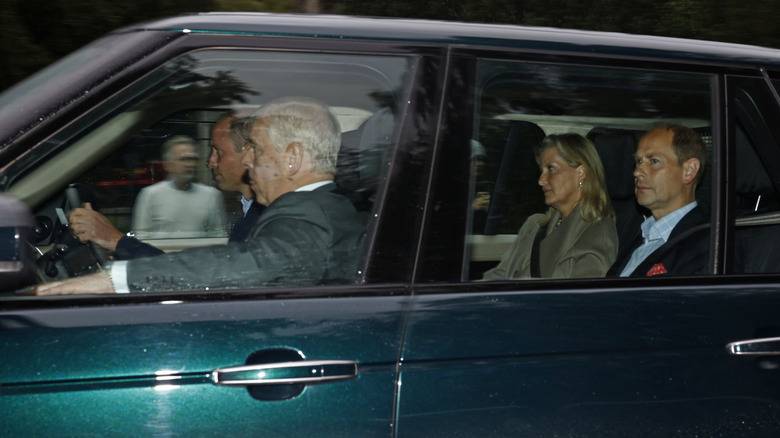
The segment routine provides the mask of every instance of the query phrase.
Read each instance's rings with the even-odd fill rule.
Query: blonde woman
[[[541,172],[538,182],[544,192],[545,202],[550,208],[546,213],[533,215],[527,219],[509,251],[503,255],[499,265],[484,274],[484,279],[533,277],[552,278],[570,278],[603,277],[616,259],[618,244],[614,213],[607,194],[603,167],[593,144],[580,134],[548,135],[542,142],[537,157]]]

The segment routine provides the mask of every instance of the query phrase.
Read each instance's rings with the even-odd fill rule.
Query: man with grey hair
[[[267,286],[307,286],[319,284],[348,283],[354,281],[362,237],[365,231],[365,219],[344,196],[337,193],[333,181],[336,159],[340,145],[340,130],[337,120],[324,104],[308,98],[293,98],[273,101],[264,106],[245,122],[243,129],[247,145],[241,162],[247,170],[257,202],[267,206],[245,242],[202,248],[197,248],[151,258],[111,263],[106,272],[38,286],[34,292],[39,295],[159,291],[258,287]]]
[[[237,130],[238,135],[242,135],[246,138],[247,151],[242,158],[241,162],[248,172],[251,187],[256,196],[257,202],[267,206],[283,194],[293,191],[313,190],[317,187],[332,183],[336,168],[336,161],[340,143],[340,132],[338,122],[329,111],[324,112],[311,101],[284,99],[268,104],[256,112],[253,118],[245,119],[243,124]]]
[[[184,136],[175,136],[164,142],[162,157],[167,175],[166,180],[144,188],[138,194],[133,211],[133,231],[139,239],[217,237],[224,236],[224,211],[221,193],[214,188],[194,182],[196,168],[200,160],[198,151],[191,138]]]

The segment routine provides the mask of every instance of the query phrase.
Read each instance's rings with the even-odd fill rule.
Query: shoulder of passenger
[[[582,238],[597,240],[605,240],[603,241],[617,240],[617,233],[615,221],[613,218],[607,218],[600,221],[590,223],[583,221],[586,225],[583,229],[582,234]]]

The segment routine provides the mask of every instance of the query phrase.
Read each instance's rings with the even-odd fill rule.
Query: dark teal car
[[[5,199],[0,217],[0,413],[0,436],[284,436],[775,437],[780,429],[780,81],[780,51],[712,42],[553,29],[389,19],[253,14],[197,14],[135,25],[109,34],[0,95],[0,189]],[[342,126],[342,144],[336,181],[369,219],[354,283],[155,292],[117,295],[27,296],[28,286],[97,270],[90,248],[79,246],[68,233],[66,189],[73,186],[122,232],[132,232],[134,204],[140,190],[160,180],[159,147],[171,134],[187,134],[208,155],[211,125],[228,109],[253,109],[275,98],[289,95],[310,96],[327,104]],[[609,195],[616,210],[633,209],[633,152],[640,134],[656,122],[674,122],[696,130],[712,157],[696,197],[709,218],[709,272],[703,275],[644,278],[505,279],[482,282],[482,273],[499,263],[528,215],[545,210],[533,149],[546,134],[576,132],[594,141],[606,169]],[[170,235],[147,240],[164,251],[225,243],[226,237]],[[234,217],[238,198],[224,194],[225,218]],[[487,210],[472,207],[479,191],[492,195]],[[196,180],[206,185],[215,182],[206,166],[198,166]],[[632,220],[618,215],[618,231]]]

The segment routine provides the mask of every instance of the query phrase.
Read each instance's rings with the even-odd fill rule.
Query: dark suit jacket
[[[247,213],[240,218],[234,223],[229,236],[228,242],[243,242],[248,236],[254,225],[266,207],[253,201],[250,207],[247,211]]]
[[[268,206],[252,229],[245,242],[191,249],[150,258],[135,259],[127,262],[127,280],[131,291],[175,290],[240,288],[274,286],[303,286],[327,283],[350,283],[355,281],[362,238],[365,232],[365,215],[358,212],[347,198],[334,192],[336,184],[329,184],[313,191],[288,193],[281,196]]]
[[[125,236],[120,239],[117,245],[114,256],[116,260],[128,260],[137,258],[158,256],[165,252],[149,244],[129,236]],[[229,236],[228,243],[233,242],[243,242],[246,238],[265,207],[253,201],[246,214],[236,221]]]
[[[672,231],[666,244],[659,248],[648,256],[632,273],[630,277],[640,277],[662,275],[687,275],[704,274],[709,271],[709,252],[710,230],[707,219],[703,211],[697,206],[683,217]],[[617,261],[610,269],[608,275],[619,276],[633,253],[643,242],[640,228],[637,228],[631,239],[632,243],[626,246],[622,254],[618,255]],[[690,229],[700,226],[696,231],[686,235],[680,240],[675,240]]]

